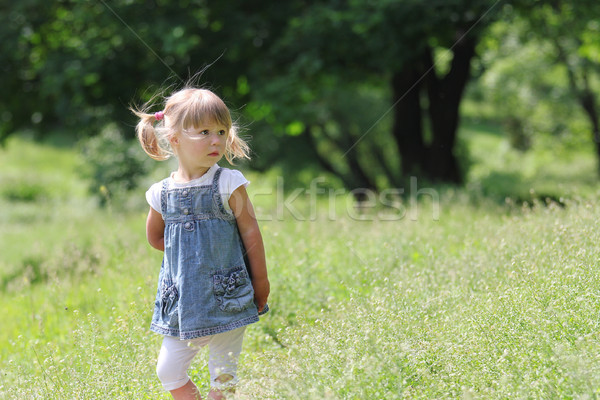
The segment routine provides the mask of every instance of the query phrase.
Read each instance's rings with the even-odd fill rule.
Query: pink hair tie
[[[164,113],[163,111],[159,111],[154,114],[154,116],[157,121],[161,121],[164,117]]]

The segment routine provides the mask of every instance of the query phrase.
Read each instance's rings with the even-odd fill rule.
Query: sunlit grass
[[[508,139],[499,128],[483,124],[479,126],[464,126],[461,131],[461,137],[467,142],[471,159],[471,166],[467,175],[467,185],[471,191],[479,191],[486,196],[502,200],[507,197],[522,201],[549,197],[553,199],[583,197],[597,194],[598,186],[598,161],[595,154],[593,141],[580,141],[576,145],[564,142],[560,139],[541,135],[537,138],[534,149],[524,152],[511,147]]]
[[[280,213],[272,196],[256,196],[267,253],[272,289],[270,313],[248,329],[239,372],[242,379],[236,396],[243,399],[484,398],[592,398],[600,395],[599,294],[600,290],[598,212],[593,185],[579,182],[578,195],[560,205],[541,201],[528,204],[500,203],[464,189],[440,192],[440,212],[436,219],[428,197],[412,208],[405,202],[406,216],[390,221],[381,218],[382,208],[366,209],[360,221],[341,195],[332,204],[326,196],[313,203],[305,192],[291,203],[303,218],[297,218],[285,207]],[[161,254],[148,247],[144,235],[145,209],[122,212],[115,207],[102,210],[80,190],[86,186],[76,172],[76,156],[71,152],[44,154],[58,150],[20,142],[30,147],[30,157],[37,158],[42,196],[19,200],[0,195],[0,234],[0,300],[5,305],[0,340],[0,398],[168,399],[153,371],[161,338],[148,330]],[[189,372],[204,393],[208,392],[207,356],[202,352]],[[0,167],[12,163],[11,175],[34,176],[8,147],[0,156]],[[248,191],[268,190],[270,184],[249,173],[253,182]],[[571,171],[584,177],[591,167],[585,161]],[[527,183],[543,184],[544,178],[539,169]],[[547,174],[568,177],[568,169],[556,167]],[[48,178],[62,171],[61,179]],[[52,162],[62,156],[71,161]],[[0,181],[8,176],[0,168]],[[532,155],[532,163],[544,164]],[[141,188],[134,196],[144,196]]]
[[[571,205],[568,210],[540,208],[505,217],[480,215],[464,219],[466,209],[454,208],[437,223],[422,221],[417,225],[356,227],[359,232],[352,244],[358,260],[343,262],[343,246],[335,239],[341,253],[322,268],[337,271],[354,264],[360,269],[346,285],[348,292],[345,301],[334,301],[310,318],[300,318],[296,327],[284,331],[281,340],[287,347],[285,351],[269,352],[246,367],[254,379],[247,382],[250,398],[306,398],[367,398],[557,398],[598,395],[600,391],[598,325],[600,275],[597,271],[600,252],[595,244],[600,237],[594,224],[598,214],[591,204]]]

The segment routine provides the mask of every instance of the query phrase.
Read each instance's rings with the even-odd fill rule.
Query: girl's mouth
[[[208,154],[210,155],[208,156],[219,156],[219,153],[217,152],[213,152]]]

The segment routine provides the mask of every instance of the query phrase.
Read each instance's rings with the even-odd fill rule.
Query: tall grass
[[[441,193],[440,215],[435,219],[430,201],[416,203],[405,218],[391,222],[378,217],[381,209],[367,210],[362,220],[351,217],[342,198],[332,219],[329,198],[309,204],[301,197],[295,205],[305,216],[316,210],[312,218],[295,219],[287,210],[281,216],[267,197],[257,198],[257,207],[265,216],[261,222],[272,287],[270,313],[248,329],[239,372],[242,379],[236,395],[239,399],[490,398],[591,398],[600,396],[600,355],[598,325],[600,279],[598,269],[597,195],[588,187],[585,196],[566,197],[562,204],[533,200],[525,206],[515,202],[499,203],[468,191],[447,190]],[[0,334],[0,398],[87,399],[167,399],[153,371],[161,338],[148,330],[161,254],[149,248],[144,239],[145,211],[100,210],[79,188],[86,185],[77,179],[75,153],[64,152],[59,170],[68,178],[49,178],[58,172],[49,161],[38,165],[39,174],[14,169],[10,174],[34,174],[43,194],[32,199],[0,195],[0,298],[4,311]],[[202,352],[189,371],[204,393],[208,392],[207,356]],[[28,148],[34,158],[42,159],[49,149],[26,142],[12,142]],[[17,163],[10,146],[0,157]],[[471,183],[486,176],[482,171]],[[252,184],[249,191],[262,187]]]
[[[284,330],[279,340],[286,346],[284,350],[267,352],[245,367],[252,378],[247,384],[248,398],[510,398],[581,398],[597,396],[600,389],[599,367],[600,355],[598,327],[600,276],[598,269],[599,250],[595,244],[600,239],[595,224],[598,214],[593,204],[572,204],[567,208],[537,208],[506,216],[473,215],[456,205],[436,223],[421,220],[418,225],[402,224],[356,227],[356,238],[349,232],[342,240],[351,240],[356,255],[348,254],[346,245],[335,240],[327,242],[339,249],[336,258],[325,257],[324,270],[338,271],[356,266],[352,279],[346,279],[347,299],[324,304],[322,311],[303,314],[295,327]],[[322,288],[324,294],[331,290],[332,282]]]

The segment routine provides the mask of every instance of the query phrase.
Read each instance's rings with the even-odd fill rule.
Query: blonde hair
[[[157,120],[156,114],[149,111],[152,106],[152,99],[140,109],[134,108],[129,109],[140,119],[136,127],[136,133],[144,151],[152,158],[159,161],[166,160],[175,154],[169,141],[178,133],[182,133],[192,128],[197,128],[203,123],[213,122],[225,126],[228,131],[228,136],[225,149],[225,157],[230,164],[236,158],[249,159],[249,146],[238,134],[238,127],[232,120],[230,111],[221,98],[208,89],[193,88],[187,87],[174,93],[167,98],[161,116],[161,120]]]

